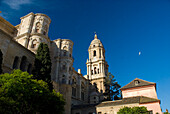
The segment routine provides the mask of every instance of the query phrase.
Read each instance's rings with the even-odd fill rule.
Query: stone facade
[[[87,67],[87,75],[83,76],[79,68],[78,72],[74,70],[73,65],[74,60],[72,56],[73,46],[73,42],[68,39],[58,39],[51,41],[48,36],[49,28],[51,20],[47,15],[38,13],[37,14],[29,13],[28,15],[21,17],[21,22],[18,26],[14,26],[0,16],[0,48],[3,54],[3,62],[2,66],[4,74],[6,72],[10,73],[14,69],[20,69],[27,72],[31,73],[34,62],[36,52],[38,47],[40,43],[47,43],[50,50],[50,53],[52,64],[51,78],[53,82],[54,89],[62,93],[64,98],[66,102],[65,109],[65,114],[83,114],[108,113],[116,113],[121,107],[126,106],[146,106],[150,110],[155,110],[152,112],[160,112],[159,100],[157,100],[157,96],[155,86],[151,84],[147,86],[142,86],[137,88],[129,89],[122,88],[122,91],[124,99],[119,101],[115,101],[101,102],[104,98],[103,94],[105,91],[105,85],[104,87],[105,77],[108,72],[108,65],[105,59],[105,50],[103,45],[98,38],[96,33],[91,43],[88,50],[89,54],[89,58],[86,63]],[[152,102],[145,102],[141,103],[137,102],[131,102],[131,98],[135,101],[135,99],[146,99],[150,98],[151,101],[154,101],[154,106]],[[144,97],[136,98],[137,96],[136,95],[144,96]],[[130,101],[129,104],[125,101]],[[98,90],[95,90],[97,86]]]
[[[53,80],[53,84],[56,91],[58,91],[64,95],[62,96],[66,99],[65,112],[66,114],[70,114],[72,106],[87,104],[85,105],[99,103],[102,98],[102,94],[98,93],[93,85],[94,81],[97,85],[100,81],[100,83],[104,81],[103,79],[105,74],[104,66],[106,63],[104,57],[104,49],[101,42],[98,42],[97,35],[95,35],[95,38],[91,45],[92,45],[95,40],[97,60],[98,61],[92,60],[92,64],[90,63],[91,57],[89,59],[87,66],[91,66],[93,70],[95,65],[100,66],[100,72],[94,76],[90,74],[90,77],[95,77],[95,80],[91,81],[86,77],[89,77],[89,72],[85,77],[81,74],[81,70],[77,71],[74,70],[73,65],[74,60],[72,56],[73,44],[72,40],[66,39],[58,39],[51,41],[48,36],[48,32],[51,20],[47,15],[38,13],[38,14],[30,13],[28,15],[21,17],[21,23],[16,26],[14,26],[0,16],[0,48],[3,54],[3,71],[10,73],[14,69],[20,69],[27,72],[31,73],[34,62],[36,52],[40,43],[47,43],[50,50],[50,54],[52,63],[51,79]],[[103,84],[97,87],[102,87],[99,91],[104,91]],[[89,47],[89,55],[91,55],[93,48],[92,51]],[[99,56],[99,53],[103,53]]]
[[[0,48],[3,54],[3,65],[2,63],[3,71],[6,72],[10,72],[14,69],[20,68],[21,69],[24,71],[28,71],[30,74],[31,72],[34,60],[34,58],[35,54],[30,51],[14,40],[14,38],[16,35],[17,30],[16,29],[15,27],[1,17],[0,18]]]
[[[104,79],[108,72],[108,65],[106,61],[105,60],[105,50],[102,43],[101,42],[97,37],[97,34],[95,34],[94,39],[91,43],[88,50],[89,54],[89,60],[88,58],[86,63],[87,67],[87,76],[84,76],[88,79],[91,80],[92,84],[94,83],[96,84],[98,88],[100,93],[104,93],[105,91],[104,80],[106,79]]]
[[[121,88],[123,98],[122,100],[112,101],[103,102],[96,106],[96,112],[99,114],[117,114],[118,110],[126,106],[127,107],[141,106],[145,106],[150,113],[148,114],[155,114],[157,113],[162,114],[160,106],[160,101],[157,97],[156,88],[156,83],[154,83],[143,80],[137,78],[133,80],[133,81]]]
[[[99,113],[104,114],[117,114],[117,113],[119,110],[120,109],[126,106],[129,107],[139,106],[139,104],[137,103],[133,103],[129,104],[123,104],[112,106],[114,105],[106,106],[97,106],[96,109],[98,114],[101,114]],[[107,102],[103,102],[103,104],[110,102],[108,100]],[[114,102],[115,101],[111,101],[110,103]]]

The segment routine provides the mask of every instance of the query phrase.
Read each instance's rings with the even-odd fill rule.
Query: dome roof
[[[102,47],[102,44],[100,40],[99,39],[95,39],[90,43],[93,44],[101,44]]]
[[[97,34],[95,32],[94,40],[92,40],[92,41],[89,48],[94,46],[98,46],[103,47],[102,43],[101,42],[97,37]]]

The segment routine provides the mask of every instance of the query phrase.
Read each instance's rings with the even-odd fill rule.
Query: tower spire
[[[95,34],[94,39],[98,39],[97,36],[96,32],[94,32]]]

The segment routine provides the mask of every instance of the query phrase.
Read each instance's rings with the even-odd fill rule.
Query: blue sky
[[[137,77],[145,80],[157,83],[157,89],[158,97],[161,101],[161,106],[164,112],[167,107],[170,111],[170,65],[170,0],[40,0],[0,0],[0,11],[3,11],[0,15],[6,19],[14,25],[20,24],[20,17],[21,17],[31,12],[38,13],[42,13],[46,14],[50,17],[52,21],[50,26],[49,37],[53,40],[59,38],[64,38],[71,39],[74,43],[73,51],[74,61],[74,67],[76,71],[79,68],[81,68],[84,75],[86,74],[86,61],[88,57],[88,48],[94,36],[94,32],[96,31],[105,48],[106,52],[106,59],[109,65],[109,70],[115,77],[122,87]],[[139,56],[139,51],[141,51],[141,55]]]

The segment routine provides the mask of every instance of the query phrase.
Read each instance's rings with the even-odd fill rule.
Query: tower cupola
[[[30,13],[23,17],[21,17],[21,22],[18,26],[18,30],[17,37],[15,37],[15,40],[26,48],[30,50],[35,53],[36,53],[37,50],[40,43],[46,43],[49,47],[50,45],[50,38],[48,36],[49,26],[51,22],[51,20],[47,15],[39,13],[35,14],[31,12],[32,13]]]
[[[99,59],[104,59],[105,58],[104,54],[105,56],[105,51],[102,43],[98,38],[96,33],[95,33],[94,37],[94,41],[93,39],[90,45],[88,50],[89,54],[89,61],[93,61]]]
[[[94,38],[90,44],[88,51],[89,53],[89,58],[86,63],[87,65],[87,74],[89,78],[92,82],[93,83],[97,84],[97,86],[100,92],[104,92],[105,90],[104,83],[105,77],[108,71],[108,66],[106,61],[105,60],[105,50],[102,43],[98,38],[96,33],[95,32]]]

